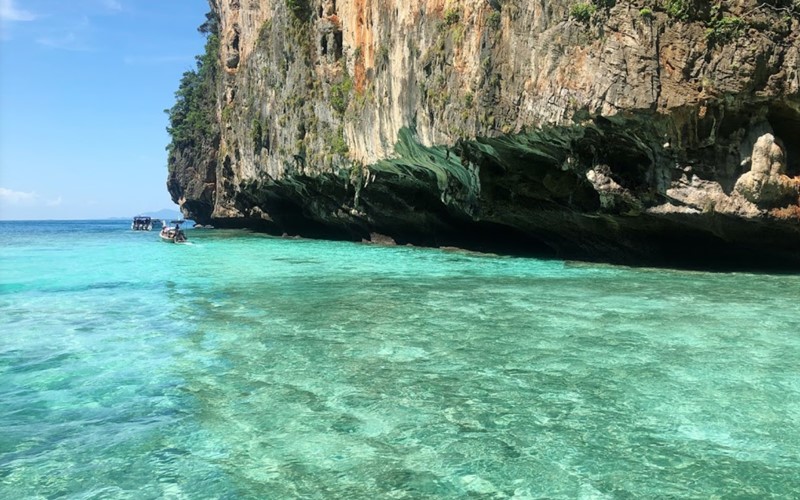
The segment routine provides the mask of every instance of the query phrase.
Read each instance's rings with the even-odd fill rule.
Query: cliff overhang
[[[360,1],[289,3],[263,1],[247,12],[236,2],[214,2],[220,21],[220,74],[214,91],[219,132],[192,148],[177,149],[171,157],[170,191],[189,217],[220,227],[249,227],[274,234],[440,246],[632,264],[749,269],[800,269],[800,95],[798,17],[793,8],[744,2],[721,2],[716,11],[697,7],[682,14],[617,1],[579,20],[572,2],[514,4],[468,1],[398,5]]]

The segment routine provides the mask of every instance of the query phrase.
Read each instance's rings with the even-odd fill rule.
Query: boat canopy
[[[151,217],[143,216],[135,216],[131,225],[131,230],[137,230],[148,231],[152,229],[152,221]]]

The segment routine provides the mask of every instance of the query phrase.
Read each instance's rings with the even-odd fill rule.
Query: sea
[[[134,499],[433,498],[596,499],[639,498],[800,498],[800,275],[702,272],[628,267],[470,253],[465,251],[282,238],[238,230],[187,230],[188,245],[165,244],[154,232],[131,232],[129,221],[0,222],[0,498]]]

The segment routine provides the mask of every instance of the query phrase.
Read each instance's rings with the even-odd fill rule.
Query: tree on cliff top
[[[183,73],[179,87],[175,94],[176,101],[172,108],[165,110],[169,117],[169,123],[167,130],[171,137],[171,142],[166,149],[171,152],[176,148],[185,148],[199,143],[214,134],[218,127],[215,114],[215,91],[219,62],[219,39],[218,34],[219,20],[215,12],[206,13],[206,20],[197,30],[207,37],[204,54],[196,57],[197,68]]]

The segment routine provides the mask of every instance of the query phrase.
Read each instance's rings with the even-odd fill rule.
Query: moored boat
[[[148,231],[152,230],[152,221],[151,217],[141,216],[134,216],[131,226],[131,229],[137,231]]]
[[[162,241],[172,243],[182,243],[187,241],[186,235],[179,225],[185,221],[181,220],[173,220],[168,224],[164,221],[162,221],[162,228],[159,235]],[[174,227],[170,226],[174,223]]]

